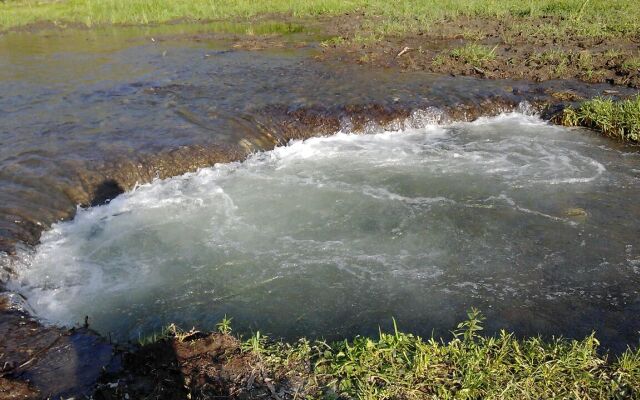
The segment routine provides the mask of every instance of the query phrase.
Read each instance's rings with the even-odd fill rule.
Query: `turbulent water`
[[[579,336],[595,331],[613,348],[638,341],[640,301],[640,207],[637,203],[640,162],[639,154],[612,149],[594,135],[548,125],[535,117],[513,114],[478,121],[366,135],[340,134],[308,140],[254,155],[242,163],[219,165],[187,175],[143,185],[103,206],[79,210],[74,220],[53,225],[34,252],[21,254],[24,261],[12,286],[25,295],[38,315],[54,323],[77,324],[88,314],[92,327],[120,338],[137,338],[170,322],[210,329],[224,314],[231,315],[239,330],[260,329],[279,336],[320,335],[331,337],[373,332],[396,318],[402,328],[427,335],[452,329],[469,307],[476,306],[489,316],[489,329],[508,328],[520,333]]]

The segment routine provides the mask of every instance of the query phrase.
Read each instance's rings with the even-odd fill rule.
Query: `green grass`
[[[634,70],[639,70],[640,72],[640,57],[630,57],[623,62],[622,67],[624,69],[629,71]]]
[[[454,58],[475,66],[481,66],[484,62],[494,60],[495,58],[495,50],[497,46],[493,48],[473,43],[474,44],[468,44],[464,46],[453,49],[450,54]]]
[[[564,110],[560,118],[560,122],[564,125],[569,126],[584,126],[596,129],[608,136],[626,141],[640,142],[640,95],[629,99],[619,101],[615,101],[609,98],[598,98],[587,101],[583,103],[577,108],[570,107]]]
[[[637,34],[640,29],[640,8],[635,0],[532,0],[528,1],[516,0],[401,0],[392,2],[384,0],[237,0],[232,1],[220,0],[65,0],[51,1],[33,0],[7,0],[0,3],[0,30],[42,21],[64,24],[70,22],[91,26],[97,24],[138,24],[159,23],[177,19],[201,20],[206,19],[243,19],[268,14],[288,14],[298,17],[341,14],[358,10],[364,12],[376,34],[391,34],[428,28],[434,22],[463,16],[501,18],[507,21],[544,17],[559,17],[562,23],[541,25],[539,29],[570,29],[588,36]]]
[[[451,340],[424,339],[415,335],[401,332],[394,321],[392,332],[380,332],[377,338],[357,336],[354,340],[331,343],[302,339],[295,343],[272,342],[258,332],[239,345],[243,353],[255,355],[256,365],[250,366],[267,372],[281,382],[296,382],[296,398],[352,399],[375,400],[394,399],[518,399],[631,399],[640,397],[640,349],[629,349],[618,357],[610,357],[602,353],[597,339],[592,335],[580,340],[554,339],[545,341],[539,337],[520,339],[504,331],[495,336],[481,336],[483,318],[477,310],[471,310],[466,321],[457,325]],[[230,332],[229,320],[225,318],[222,333]]]

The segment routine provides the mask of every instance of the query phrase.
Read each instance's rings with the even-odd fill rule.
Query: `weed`
[[[568,67],[568,63],[565,61],[563,61],[559,64],[558,64],[554,71],[557,76],[561,77],[567,73]]]
[[[152,344],[165,339],[169,337],[171,333],[170,329],[176,325],[172,324],[161,328],[160,332],[155,332],[145,336],[141,336],[139,333],[138,340],[138,344],[141,346]]]
[[[483,31],[475,29],[464,29],[462,32],[462,37],[466,40],[471,40],[478,41],[483,39],[487,36],[486,35]]]
[[[426,341],[417,336],[400,332],[395,322],[392,334],[380,331],[378,340],[358,336],[352,342],[345,341],[332,344],[321,343],[316,346],[313,358],[317,380],[345,398],[374,399],[422,399],[426,398],[505,399],[572,398],[579,399],[604,399],[637,393],[640,363],[639,351],[630,351],[616,363],[607,366],[606,359],[599,356],[597,350],[599,343],[592,335],[581,341],[566,341],[561,339],[545,342],[538,337],[522,340],[515,339],[513,335],[503,331],[496,337],[481,336],[483,318],[477,310],[471,310],[466,321],[460,323],[454,333],[454,339],[447,343],[432,338]],[[625,376],[624,384],[617,383],[611,376]]]
[[[432,66],[436,67],[443,66],[446,62],[446,57],[442,55],[438,54],[440,55],[435,56],[432,61]]]
[[[495,52],[497,45],[493,48],[473,43],[475,44],[469,44],[452,50],[450,54],[454,58],[475,66],[480,66],[487,61],[491,61],[495,59]]]
[[[568,57],[566,53],[560,50],[552,50],[550,51],[545,51],[540,54],[540,60],[546,63],[556,65],[564,64],[568,63]]]
[[[242,344],[242,349],[246,352],[250,351],[257,355],[262,355],[265,351],[265,344],[267,340],[267,336],[261,335],[260,331],[255,332],[249,339]]]
[[[622,68],[627,71],[632,71],[636,70],[640,71],[640,57],[636,56],[637,57],[631,57],[625,60],[622,65]]]
[[[587,51],[582,51],[578,53],[577,58],[577,64],[580,69],[588,71],[593,69],[593,57],[591,53]]]
[[[609,98],[598,98],[584,102],[577,108],[569,108],[565,109],[560,118],[560,122],[564,125],[569,126],[584,126],[596,129],[608,136],[628,141],[640,142],[640,94],[636,97],[624,100],[616,101]]]
[[[478,310],[470,309],[466,320],[457,325],[450,341],[432,338],[425,340],[418,336],[402,332],[394,319],[392,332],[379,331],[377,338],[357,336],[350,341],[346,340],[332,343],[302,339],[294,343],[270,342],[258,332],[241,344],[242,356],[254,354],[252,368],[283,381],[296,382],[296,398],[334,398],[375,400],[400,399],[412,400],[433,399],[564,399],[631,399],[640,396],[640,349],[629,349],[616,359],[611,360],[599,352],[599,343],[593,334],[581,340],[570,340],[558,338],[547,340],[537,337],[518,339],[512,334],[502,331],[494,336],[482,336],[484,318]],[[228,362],[238,355],[230,352]],[[167,331],[182,332],[175,327]],[[577,116],[570,111],[565,116]]]
[[[365,64],[370,62],[371,60],[369,55],[368,54],[364,54],[358,58],[357,62],[360,64]]]
[[[169,338],[173,338],[179,342],[184,342],[188,338],[199,332],[193,328],[189,331],[185,331],[181,329],[175,324],[172,323],[162,328],[159,333],[154,331],[154,332],[146,336],[142,337],[139,334],[138,344],[142,346],[155,343]]]
[[[233,318],[229,318],[225,315],[221,321],[216,324],[216,328],[220,333],[229,335],[232,331],[231,322]]]
[[[340,36],[337,36],[323,41],[319,44],[323,47],[337,47],[342,45],[346,43],[346,39],[345,38]]]
[[[624,52],[617,49],[608,49],[604,54],[605,58],[610,59],[616,59],[623,56],[624,54]]]

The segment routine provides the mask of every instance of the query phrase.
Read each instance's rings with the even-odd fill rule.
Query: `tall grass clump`
[[[566,126],[583,126],[596,129],[608,136],[626,141],[640,142],[640,95],[628,99],[616,101],[610,98],[596,98],[585,102],[576,108],[570,107],[564,110],[560,120],[561,123]]]
[[[485,62],[494,60],[496,56],[495,53],[497,46],[491,48],[473,43],[460,47],[456,48],[451,51],[451,56],[474,66],[480,66]]]

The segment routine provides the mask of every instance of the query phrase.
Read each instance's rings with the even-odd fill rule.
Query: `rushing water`
[[[157,27],[56,31],[52,34],[11,33],[0,36],[0,251],[11,251],[14,242],[37,243],[40,231],[54,222],[71,217],[76,205],[99,202],[102,183],[115,181],[123,189],[128,189],[137,181],[147,181],[156,174],[165,177],[190,171],[193,165],[205,166],[212,163],[190,160],[194,153],[185,152],[175,158],[171,152],[200,148],[205,156],[221,145],[262,150],[272,148],[273,140],[264,137],[265,129],[277,139],[282,139],[277,126],[271,130],[274,111],[320,110],[319,115],[338,116],[344,108],[374,105],[414,109],[432,106],[443,108],[479,104],[495,96],[516,103],[522,100],[548,99],[548,93],[567,90],[589,97],[611,88],[607,85],[586,85],[571,81],[535,83],[455,78],[430,74],[370,70],[359,66],[318,62],[310,58],[314,51],[313,45],[294,51],[288,49],[254,52],[236,50],[232,42],[216,40],[191,41],[183,35],[211,29],[206,25],[172,25]],[[299,130],[312,129],[300,123]]]
[[[555,127],[521,113],[477,121],[366,135],[339,134],[330,137],[311,139],[252,156],[244,163],[222,164],[190,174],[142,185],[102,206],[79,210],[74,220],[53,225],[34,252],[25,253],[14,287],[25,295],[38,315],[52,322],[73,325],[88,315],[93,327],[121,338],[136,338],[170,322],[209,328],[225,314],[232,316],[241,330],[258,329],[280,336],[317,335],[332,337],[374,332],[395,317],[402,328],[427,335],[450,330],[470,306],[479,307],[489,318],[489,329],[508,328],[524,334],[583,336],[594,330],[613,349],[638,342],[640,302],[640,206],[633,199],[639,197],[640,155],[610,148],[603,139],[582,131]]]

